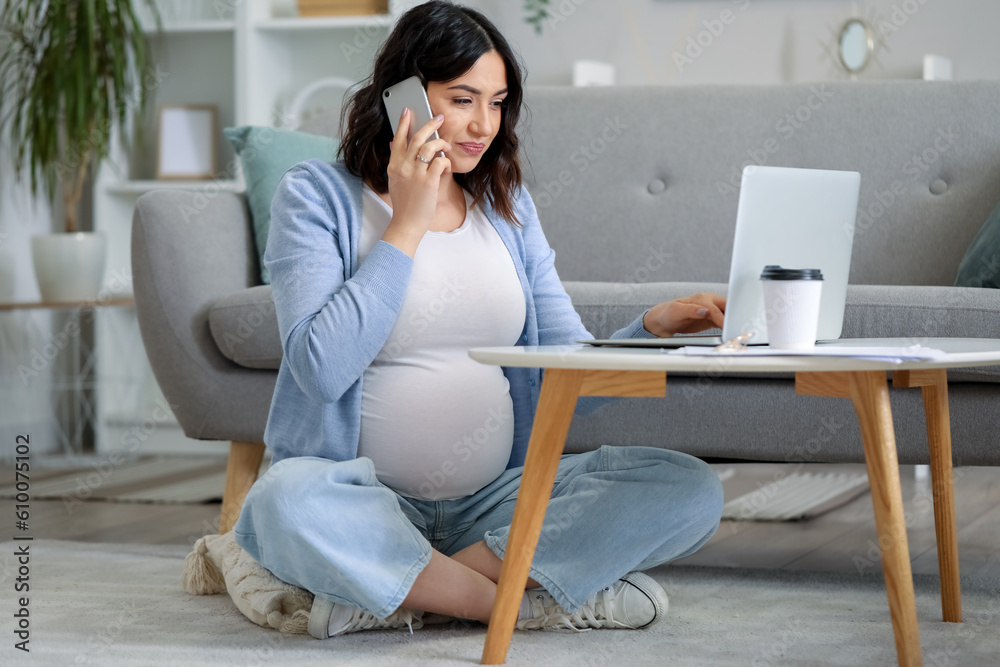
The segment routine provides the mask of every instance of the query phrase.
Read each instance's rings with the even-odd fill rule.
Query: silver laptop
[[[785,268],[819,268],[824,278],[817,334],[818,341],[839,339],[842,330],[860,185],[859,172],[758,166],[750,165],[743,169],[722,336],[680,335],[670,338],[642,339],[604,339],[580,342],[596,345],[639,347],[677,347],[687,345],[716,345],[749,331],[755,333],[750,344],[767,344],[767,332],[760,276],[765,265],[780,265]]]

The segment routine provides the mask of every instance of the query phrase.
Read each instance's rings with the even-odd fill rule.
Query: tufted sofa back
[[[741,175],[744,164],[860,171],[862,179],[851,274],[852,284],[917,285],[952,285],[964,251],[1000,198],[1000,81],[950,82],[893,81],[763,86],[627,87],[598,88],[528,87],[521,134],[525,150],[525,182],[536,203],[549,242],[556,251],[556,266],[563,281],[668,281],[727,282]]]

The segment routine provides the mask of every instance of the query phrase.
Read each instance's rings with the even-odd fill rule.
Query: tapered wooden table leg
[[[848,381],[852,400],[859,419],[872,497],[886,588],[894,632],[898,663],[904,667],[921,666],[922,661],[912,576],[904,516],[895,440],[885,371],[848,372]]]
[[[547,369],[545,373],[532,431],[500,576],[496,600],[489,624],[481,664],[495,665],[504,663],[516,621],[518,609],[527,581],[532,560],[553,486],[558,466],[585,371],[573,369]]]
[[[951,437],[947,387],[947,374],[945,368],[931,371],[935,375],[933,384],[921,386],[926,417],[930,455],[935,523],[941,589],[943,620],[947,622],[962,622],[961,596],[954,498]]]

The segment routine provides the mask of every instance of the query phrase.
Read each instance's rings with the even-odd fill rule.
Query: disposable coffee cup
[[[819,269],[787,269],[777,265],[767,265],[760,276],[763,292],[769,344],[771,348],[792,350],[813,348],[817,337],[818,323],[823,276]]]

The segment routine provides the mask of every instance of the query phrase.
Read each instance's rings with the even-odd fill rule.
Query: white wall
[[[863,17],[875,26],[876,37],[882,43],[871,66],[859,79],[921,78],[923,55],[930,52],[953,59],[953,79],[994,79],[1000,77],[1000,40],[995,38],[1000,19],[1000,3],[995,0],[870,0],[863,2],[828,0],[552,0],[555,17],[547,21],[540,36],[524,20],[523,2],[508,0],[464,0],[489,16],[520,52],[527,66],[529,84],[569,84],[574,59],[593,59],[615,64],[620,84],[767,84],[848,79],[847,74],[837,67],[833,49],[840,26],[851,16]],[[699,34],[704,47],[690,47],[693,62],[676,63],[674,53],[682,55]],[[727,24],[720,19],[725,10],[729,12]]]
[[[13,456],[15,436],[19,434],[30,434],[32,454],[41,454],[55,450],[57,443],[51,422],[51,376],[46,372],[37,376],[20,374],[17,367],[24,364],[30,367],[33,350],[41,348],[53,333],[59,316],[45,310],[0,311],[0,459]],[[10,149],[0,143],[0,301],[39,301],[40,297],[31,262],[30,236],[51,231],[53,216],[47,201],[30,197],[27,183],[15,184]]]

